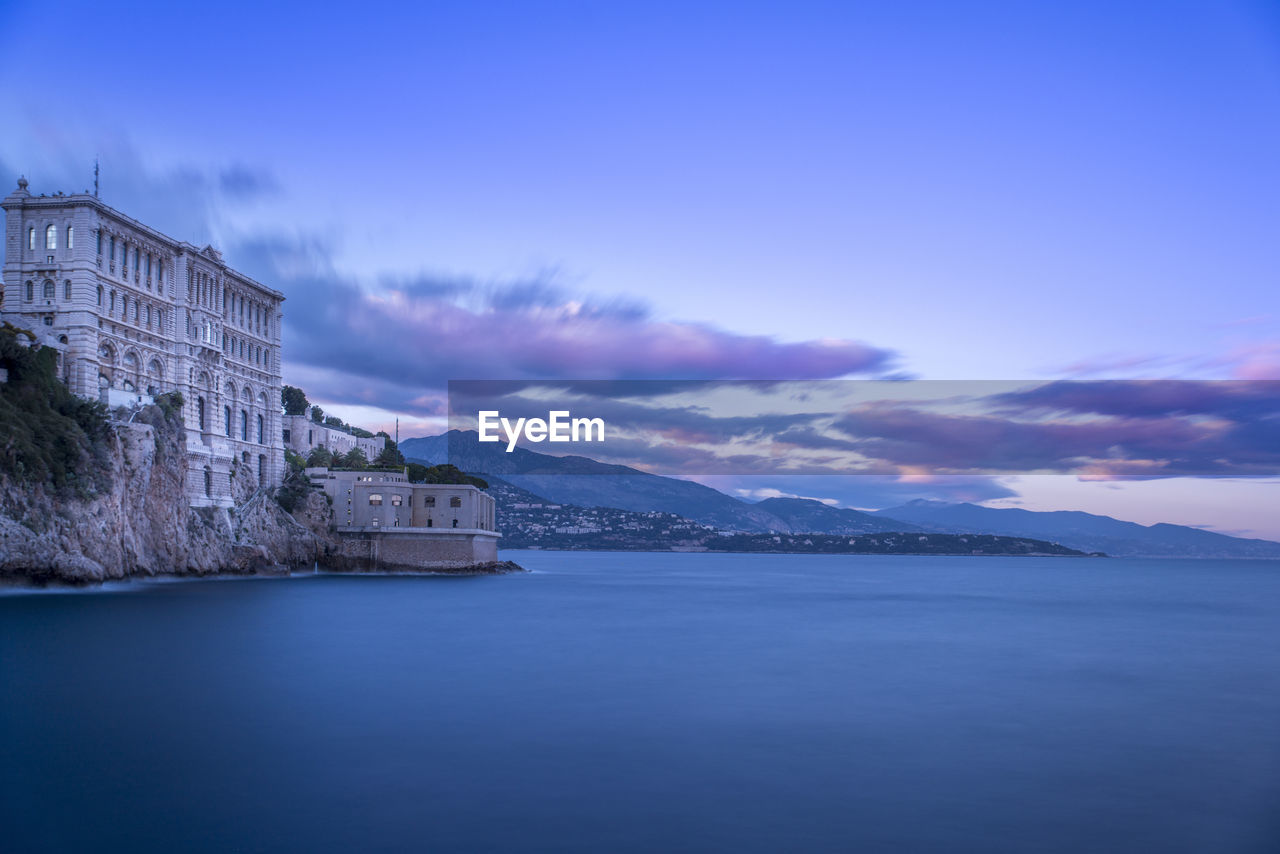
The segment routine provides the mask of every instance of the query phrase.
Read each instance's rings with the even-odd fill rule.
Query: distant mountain
[[[797,533],[817,533],[843,535],[882,532],[912,532],[924,530],[916,525],[851,509],[834,507],[812,499],[778,497],[763,500],[753,505],[758,509],[763,510],[784,521],[787,526],[784,530]]]
[[[497,477],[552,502],[585,507],[606,507],[639,512],[668,512],[724,531],[851,535],[892,531],[990,534],[1055,542],[1076,550],[1120,556],[1164,556],[1246,558],[1280,558],[1280,542],[1238,538],[1184,526],[1161,524],[1147,526],[1078,511],[1043,512],[923,500],[869,513],[832,507],[811,499],[775,498],[751,504],[694,482],[648,474],[626,466],[608,464],[580,456],[559,457],[519,448],[508,454],[503,444],[479,443],[476,432],[451,431],[438,436],[404,440],[399,447],[408,459],[429,464],[451,462],[468,472]]]
[[[407,459],[433,465],[448,462],[470,473],[495,476],[553,502],[584,507],[607,507],[642,512],[657,511],[671,513],[720,529],[752,532],[791,531],[784,519],[698,483],[645,473],[630,467],[603,463],[581,456],[553,456],[518,447],[509,454],[501,443],[480,443],[475,431],[451,431],[440,436],[405,440],[398,446]]]
[[[914,523],[923,529],[937,531],[996,534],[1049,540],[1083,551],[1101,551],[1113,556],[1160,556],[1250,558],[1280,558],[1280,543],[1265,540],[1238,538],[1190,527],[1162,523],[1149,526],[1080,511],[1033,511],[1017,508],[989,508],[974,504],[918,500],[903,505],[872,512],[872,516]]]

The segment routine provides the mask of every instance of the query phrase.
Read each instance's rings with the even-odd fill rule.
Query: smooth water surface
[[[1280,562],[523,552],[508,554],[535,573],[482,578],[311,577],[129,584],[98,591],[0,594],[0,850],[8,852],[437,851],[1280,852]]]

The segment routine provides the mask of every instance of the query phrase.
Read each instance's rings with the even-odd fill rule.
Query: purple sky
[[[377,428],[400,416],[406,436],[442,428],[444,381],[463,378],[808,378],[908,376],[967,379],[1142,378],[1280,378],[1280,12],[1260,2],[817,4],[488,4],[366,5],[357,16],[277,5],[206,7],[61,4],[59,18],[82,23],[56,62],[46,62],[45,9],[28,4],[0,7],[0,181],[27,174],[36,193],[85,189],[100,156],[105,201],[180,238],[219,244],[232,264],[286,292],[286,378],[332,411]],[[1032,507],[1063,507],[1280,535],[1280,522],[1258,508],[1269,482],[1249,480],[1111,482],[1021,478],[965,494]],[[733,488],[811,494],[773,482]],[[866,503],[836,491],[815,497]]]

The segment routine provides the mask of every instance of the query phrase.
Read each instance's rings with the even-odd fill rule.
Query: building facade
[[[316,422],[306,415],[283,415],[283,439],[285,447],[305,457],[315,448],[323,446],[335,455],[345,454],[354,448],[359,448],[370,462],[374,460],[384,451],[386,441],[384,436],[359,437],[345,431]]]
[[[279,486],[284,470],[282,431],[280,343],[283,295],[228,267],[217,250],[179,241],[126,216],[90,194],[33,196],[22,178],[16,190],[0,202],[5,212],[5,258],[0,305],[0,319],[35,332],[41,345],[57,349],[59,374],[74,393],[114,403],[123,398],[177,391],[183,394],[187,442],[187,494],[194,506],[231,506],[232,477],[244,477],[261,486]]]
[[[358,471],[318,468],[309,468],[305,471],[313,486],[321,487],[333,501],[335,519],[339,528],[376,529],[397,528],[443,529],[464,532],[482,531],[496,534],[495,498],[470,484],[411,484],[403,471]]]
[[[495,498],[472,485],[411,484],[403,471],[357,471],[310,468],[305,470],[313,485],[324,489],[331,499],[344,555],[365,570],[463,568],[496,561],[499,535],[496,529]]]

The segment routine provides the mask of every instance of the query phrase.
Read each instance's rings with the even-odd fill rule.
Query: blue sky
[[[0,4],[0,180],[27,173],[35,192],[84,189],[100,155],[105,200],[178,236],[218,242],[232,262],[287,292],[286,376],[337,411],[376,422],[395,412],[428,431],[440,381],[471,365],[492,375],[642,376],[648,353],[662,375],[733,375],[733,363],[812,365],[811,376],[906,374],[930,378],[1213,377],[1280,378],[1280,11],[1268,2],[799,4],[362,4],[358,9],[280,4],[81,4]],[[404,351],[405,361],[428,358],[432,339],[460,354],[444,375],[399,375],[382,360],[338,372],[326,349],[336,330],[385,347],[371,329],[346,327],[333,308],[372,300],[422,324],[424,349]],[[1197,505],[1187,490],[1187,515],[1223,526],[1222,500]],[[479,335],[495,329],[494,353],[474,352],[451,329]],[[519,332],[535,322],[550,330],[532,345]]]

